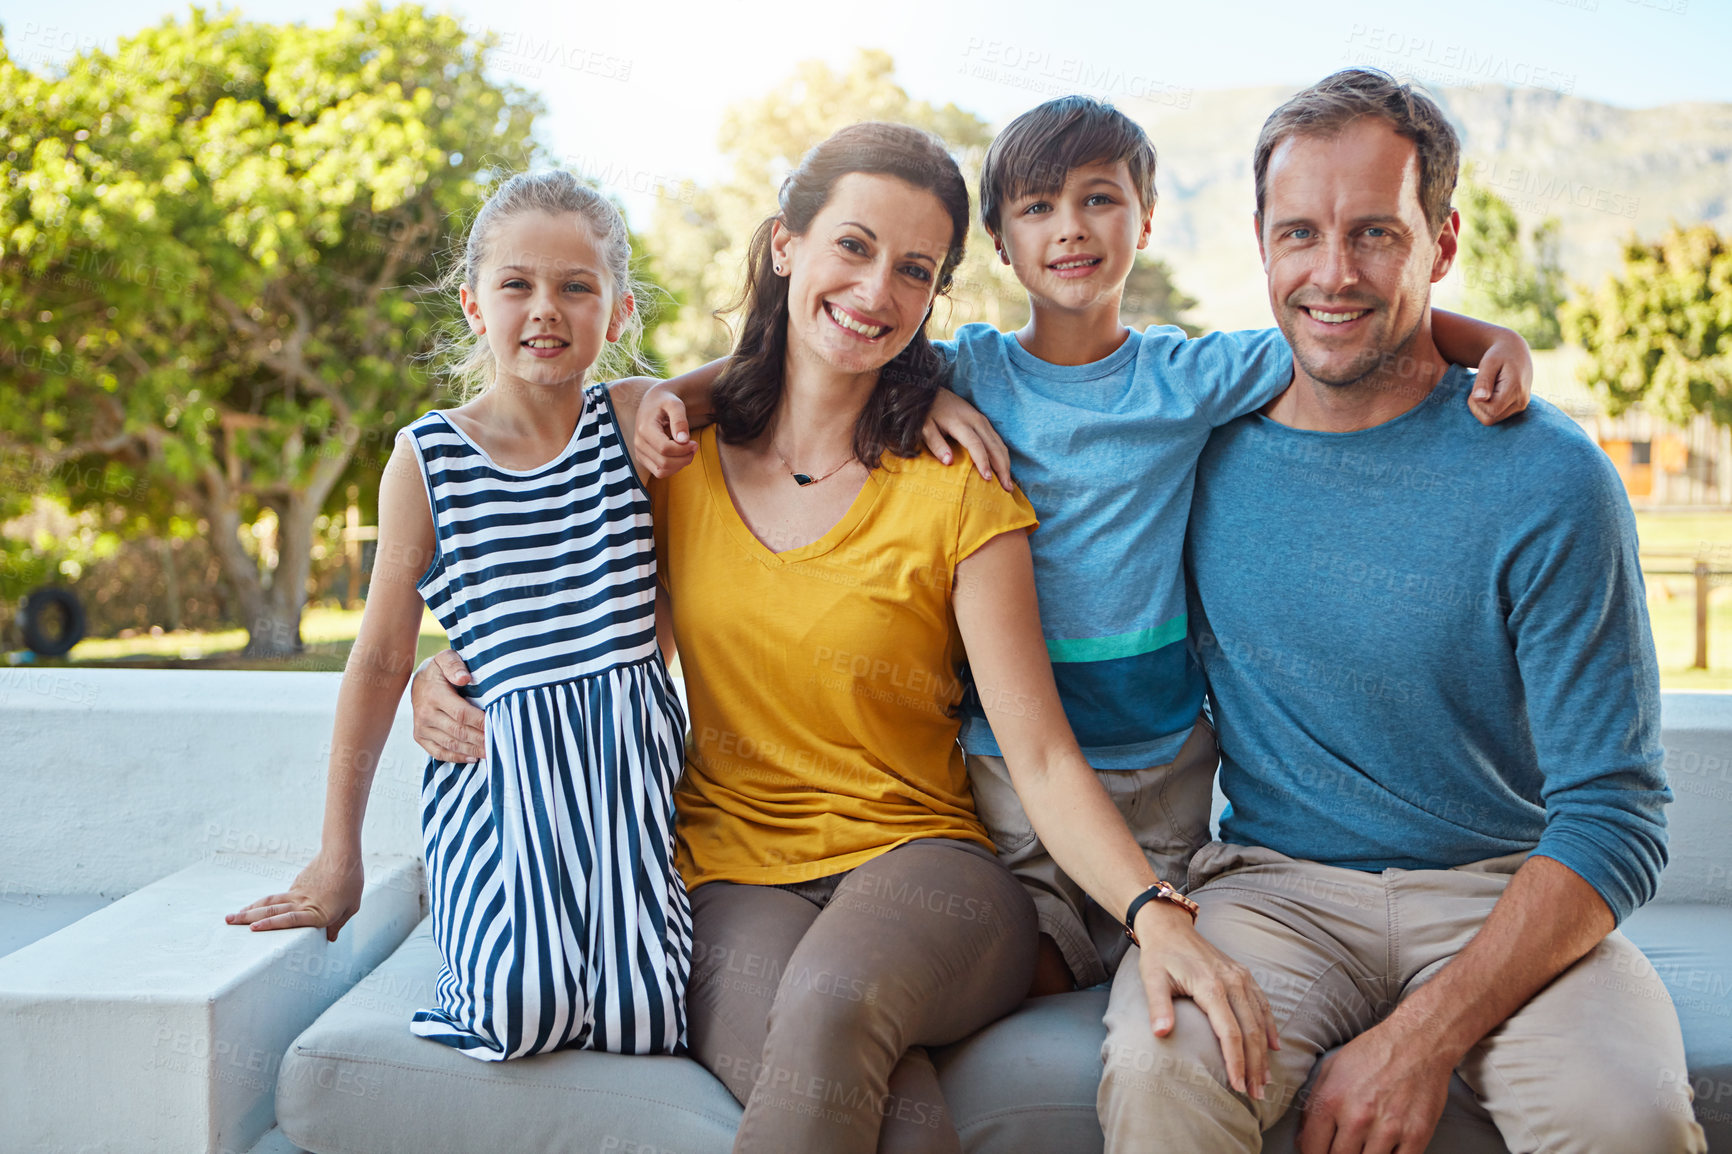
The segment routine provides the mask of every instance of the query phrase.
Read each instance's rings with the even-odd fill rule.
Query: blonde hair
[[[455,296],[461,287],[475,295],[495,232],[503,222],[524,213],[577,214],[591,227],[599,243],[599,254],[611,282],[613,307],[616,316],[628,294],[640,304],[628,315],[618,341],[604,345],[586,378],[612,379],[643,370],[636,346],[642,331],[642,307],[647,288],[632,274],[629,232],[619,210],[598,191],[564,170],[516,173],[505,180],[486,199],[471,224],[465,241],[440,282],[440,287]],[[458,398],[466,401],[486,390],[493,383],[498,366],[485,338],[473,333],[460,316],[442,335],[434,353]]]

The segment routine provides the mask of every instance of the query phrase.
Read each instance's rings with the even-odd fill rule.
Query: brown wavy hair
[[[1449,217],[1460,164],[1460,139],[1439,104],[1422,90],[1376,68],[1357,67],[1340,70],[1294,95],[1270,115],[1263,126],[1254,150],[1253,169],[1258,225],[1261,230],[1267,187],[1267,172],[1273,152],[1290,135],[1329,137],[1362,118],[1387,119],[1397,134],[1415,142],[1420,179],[1419,200],[1434,237]]]
[[[906,125],[870,121],[843,128],[809,151],[780,187],[778,212],[755,230],[748,252],[745,284],[740,297],[726,310],[744,313],[739,340],[713,391],[714,417],[720,437],[732,444],[748,441],[765,432],[782,395],[788,319],[788,279],[773,273],[772,232],[778,222],[797,236],[805,233],[841,177],[855,173],[889,175],[936,196],[952,219],[953,237],[937,274],[934,301],[949,289],[954,271],[963,256],[969,221],[968,193],[959,167],[936,136]],[[926,335],[931,308],[907,346],[885,365],[854,429],[854,455],[870,469],[889,451],[906,458],[919,454],[920,432],[938,387],[948,379],[948,367]]]

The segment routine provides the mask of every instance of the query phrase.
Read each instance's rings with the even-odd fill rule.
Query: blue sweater
[[[1568,418],[1544,400],[1496,427],[1481,427],[1462,400],[1473,374],[1453,367],[1425,402],[1390,422],[1354,433],[1304,432],[1252,414],[1217,430],[1200,461],[1187,547],[1195,643],[1209,682],[1223,756],[1224,840],[1269,847],[1289,856],[1363,870],[1440,868],[1530,849],[1560,862],[1592,884],[1620,921],[1653,895],[1666,855],[1658,676],[1630,506],[1608,457]]]

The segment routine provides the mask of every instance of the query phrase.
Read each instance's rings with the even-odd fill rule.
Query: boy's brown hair
[[[1360,67],[1341,70],[1294,95],[1267,118],[1257,142],[1253,162],[1257,213],[1260,220],[1264,210],[1268,168],[1273,151],[1283,140],[1295,135],[1330,137],[1361,118],[1372,117],[1388,120],[1396,133],[1415,143],[1420,179],[1419,198],[1426,219],[1435,236],[1449,216],[1460,163],[1460,138],[1432,97],[1380,70]]]
[[[995,235],[999,232],[1004,204],[1027,195],[1050,195],[1060,191],[1072,169],[1091,164],[1125,162],[1145,213],[1156,203],[1156,150],[1141,127],[1111,105],[1085,95],[1071,95],[1050,100],[1018,116],[997,135],[988,150],[981,173],[980,194],[982,221]]]

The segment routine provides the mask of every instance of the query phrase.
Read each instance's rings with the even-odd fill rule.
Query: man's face
[[[1434,238],[1421,207],[1419,167],[1415,143],[1397,134],[1388,120],[1368,116],[1329,136],[1292,135],[1279,144],[1270,157],[1259,236],[1273,311],[1302,371],[1323,384],[1343,387],[1358,383],[1385,366],[1396,364],[1428,315],[1430,286],[1449,271],[1456,251],[1458,218],[1453,212]]]

